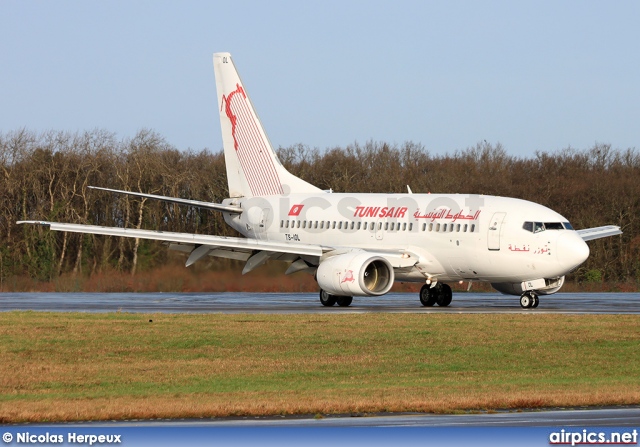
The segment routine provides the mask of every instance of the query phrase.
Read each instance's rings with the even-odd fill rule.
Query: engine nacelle
[[[565,276],[549,279],[546,278],[518,283],[491,283],[491,286],[498,291],[504,294],[515,295],[519,296],[524,292],[528,290],[533,290],[537,293],[543,295],[549,295],[557,292],[561,288],[565,280]]]
[[[333,256],[321,262],[318,267],[316,275],[319,286],[328,293],[339,296],[377,296],[386,294],[392,287],[394,280],[394,271],[390,263],[382,257],[363,251],[352,251],[344,254]]]

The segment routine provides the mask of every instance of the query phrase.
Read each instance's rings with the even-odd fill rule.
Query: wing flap
[[[608,225],[610,226],[604,226],[585,229],[577,230],[578,235],[585,241],[593,240],[595,239],[613,236],[623,234],[619,226]]]

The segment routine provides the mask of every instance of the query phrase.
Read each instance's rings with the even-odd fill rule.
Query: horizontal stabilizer
[[[88,186],[88,188],[122,194],[134,196],[143,198],[147,198],[185,205],[212,210],[239,214],[243,212],[242,208],[209,202],[205,202],[187,199],[177,198],[143,193],[119,190],[92,186]]]
[[[622,234],[622,232],[618,226],[608,225],[610,226],[604,226],[585,229],[577,230],[578,235],[585,241],[617,235]]]

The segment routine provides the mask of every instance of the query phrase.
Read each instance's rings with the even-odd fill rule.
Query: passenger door
[[[497,212],[492,216],[488,230],[487,239],[487,246],[489,250],[500,250],[500,236],[502,224],[505,217],[507,213],[501,212]]]

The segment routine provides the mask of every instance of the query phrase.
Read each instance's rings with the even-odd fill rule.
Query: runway
[[[640,407],[627,407],[587,409],[561,409],[541,411],[516,411],[450,415],[411,413],[375,415],[326,415],[322,417],[300,416],[247,417],[212,419],[156,420],[100,421],[46,424],[47,426],[118,427],[174,427],[178,428],[199,427],[367,427],[443,427],[459,428],[482,427],[640,427]]]
[[[244,426],[301,427],[423,427],[537,427],[560,426],[566,427],[585,426],[613,426],[617,427],[630,426],[640,427],[640,408],[631,407],[629,408],[616,408],[598,409],[509,412],[499,412],[476,414],[443,415],[433,414],[400,414],[365,416],[361,415],[337,417],[333,416],[320,418],[304,417],[245,418],[212,420],[158,421],[164,426],[229,426],[233,427]],[[151,426],[158,423],[154,421],[120,422],[118,425]]]
[[[350,307],[325,307],[321,305],[317,294],[313,293],[111,293],[1,293],[0,298],[0,311],[24,310],[66,312],[118,312],[159,313],[248,313],[271,314],[328,313],[373,313],[378,312],[401,313],[489,313],[532,314],[536,313],[571,314],[640,314],[640,293],[560,293],[540,297],[540,306],[536,309],[521,309],[518,297],[502,295],[497,293],[457,293],[449,307],[443,308],[436,306],[429,308],[421,306],[416,293],[391,293],[381,297],[355,297]]]

